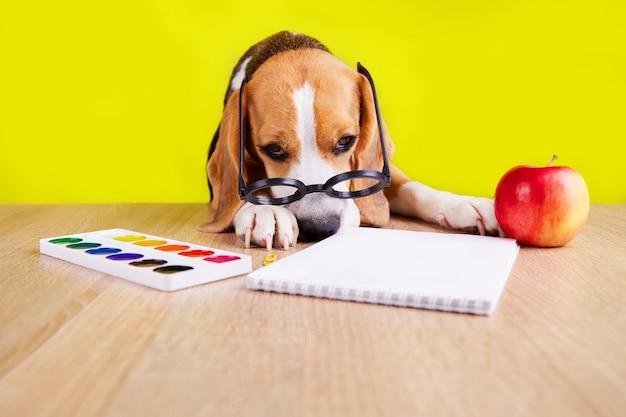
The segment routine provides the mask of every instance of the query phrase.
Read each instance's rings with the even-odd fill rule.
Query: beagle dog
[[[251,47],[238,62],[232,74],[225,98],[223,115],[210,147],[207,167],[213,219],[199,227],[200,231],[213,233],[234,230],[248,248],[252,244],[270,249],[274,246],[286,249],[295,246],[297,240],[318,241],[345,228],[365,225],[384,228],[392,213],[414,217],[449,228],[483,234],[501,235],[491,199],[463,196],[437,190],[411,180],[396,167],[388,164],[394,147],[378,109],[373,81],[363,66],[356,71],[331,54],[325,46],[309,36],[285,31],[269,37]]]

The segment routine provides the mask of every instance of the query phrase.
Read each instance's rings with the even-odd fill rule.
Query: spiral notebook
[[[354,228],[337,234],[274,263],[263,267],[248,275],[247,288],[252,289],[344,300],[486,315],[493,313],[519,251],[519,246],[514,239],[461,234],[452,234],[366,228]]]

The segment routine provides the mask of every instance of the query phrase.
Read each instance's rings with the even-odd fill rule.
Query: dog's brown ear
[[[383,166],[383,160],[377,118],[372,89],[369,82],[364,75],[359,74],[360,108],[360,138],[354,153],[353,169],[358,170],[366,169],[380,171]],[[382,191],[372,195],[354,200],[360,211],[362,224],[378,227],[383,227],[388,223],[390,215],[388,200]],[[384,138],[388,159],[391,159],[393,152],[393,144],[390,138],[384,121],[382,121]],[[356,179],[354,183],[354,189],[361,189],[369,186],[368,180]]]
[[[223,232],[231,227],[235,214],[244,203],[240,198],[238,192],[239,142],[239,91],[235,91],[230,97],[225,106],[219,130],[219,136],[213,152],[207,164],[207,172],[212,188],[211,210],[214,215],[212,220],[198,227],[199,231],[212,233]]]

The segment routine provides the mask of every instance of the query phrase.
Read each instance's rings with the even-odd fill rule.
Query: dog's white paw
[[[494,235],[503,236],[495,215],[493,200],[486,198],[456,196],[454,200],[449,202],[437,215],[437,220],[440,225],[450,228],[485,235]]]
[[[235,232],[240,238],[244,240],[245,247],[249,248],[251,244],[267,248],[267,250],[271,250],[273,246],[288,249],[295,246],[298,236],[298,227],[296,218],[290,210],[280,206],[255,205],[247,203],[235,215],[233,223],[235,228]]]

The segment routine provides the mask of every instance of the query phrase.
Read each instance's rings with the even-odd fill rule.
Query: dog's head
[[[334,175],[355,170],[380,170],[383,164],[382,152],[372,89],[366,77],[346,65],[331,54],[318,49],[297,49],[283,52],[273,56],[263,63],[247,82],[242,94],[241,115],[243,124],[244,154],[243,175],[247,183],[267,178],[293,178],[305,184],[323,184]],[[323,193],[309,193],[299,200],[285,205],[297,218],[303,240],[317,240],[336,232],[339,228],[364,224],[379,226],[386,224],[389,218],[389,205],[383,193],[379,193],[356,199],[338,199]],[[212,207],[216,216],[211,222],[203,226],[202,230],[214,232],[223,231],[231,226],[235,214],[243,203],[238,193],[240,113],[239,94],[232,94],[226,103],[216,145],[208,163],[208,173],[213,193]],[[272,187],[265,190],[272,197],[280,197],[289,192],[285,187]],[[367,180],[353,179],[351,184],[340,184],[341,191],[348,191],[349,187],[362,188]],[[394,150],[385,128],[384,137],[389,158]]]

